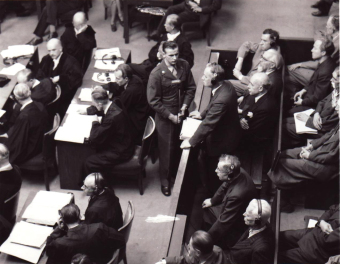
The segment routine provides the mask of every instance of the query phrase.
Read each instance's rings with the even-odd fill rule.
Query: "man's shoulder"
[[[164,70],[163,62],[159,63],[151,72],[150,75],[160,75],[165,73]]]
[[[336,63],[332,60],[334,59],[328,58],[322,63],[321,63],[318,69],[320,74],[326,74],[331,75],[333,71],[336,66]]]

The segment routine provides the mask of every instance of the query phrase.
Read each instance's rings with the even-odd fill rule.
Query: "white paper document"
[[[308,228],[314,228],[316,224],[318,221],[314,219],[309,219],[308,226]]]
[[[26,68],[23,64],[19,63],[16,63],[10,66],[11,67],[3,68],[0,72],[0,74],[5,75],[9,75],[13,76],[17,74],[20,70],[22,70]]]
[[[110,82],[115,82],[115,74],[113,73],[101,73],[95,72],[93,75],[92,79],[93,81],[101,83],[106,84]]]
[[[316,134],[319,132],[315,129],[313,129],[306,126],[306,122],[301,121],[297,119],[297,115],[301,113],[303,113],[309,116],[316,110],[312,109],[309,109],[301,112],[295,113],[294,112],[294,117],[296,129],[296,133],[299,134],[305,134],[303,133],[310,134]]]
[[[29,223],[24,221],[23,221],[16,223],[16,224],[11,233],[10,238],[10,242],[13,243],[29,246],[37,248],[41,248],[44,244],[45,243],[48,236],[52,233],[53,229],[52,227]]]
[[[92,102],[92,89],[90,88],[82,88],[80,94],[78,98],[82,101],[87,102]]]
[[[70,104],[66,113],[71,114],[78,114],[79,116],[79,112],[78,112],[79,110],[86,111],[87,109],[90,105],[79,105],[75,103],[74,104]]]
[[[94,68],[103,70],[112,71],[116,70],[119,65],[124,64],[124,60],[115,60],[113,64],[112,65],[112,61],[108,60],[103,60],[105,61],[100,60],[96,60],[94,67]]]
[[[22,217],[23,219],[27,219],[28,222],[47,225],[52,226],[56,223],[60,216],[59,215],[58,211],[72,200],[72,194],[58,192],[44,191],[39,191],[31,203],[26,209]]]
[[[32,45],[12,45],[14,46],[9,46],[7,50],[5,50],[1,51],[1,56],[4,58],[11,58],[23,56],[28,56],[33,54],[34,52],[34,46]]]
[[[5,110],[0,109],[0,117],[1,117],[7,112]]]
[[[107,49],[100,49],[96,50],[94,55],[94,59],[99,60],[106,59],[113,56],[114,54],[117,58],[120,57],[121,57],[120,49],[117,47],[113,48]]]
[[[201,123],[203,121],[195,119],[188,117],[183,121],[182,129],[180,135],[180,139],[182,140],[186,139],[190,139],[194,134]]]

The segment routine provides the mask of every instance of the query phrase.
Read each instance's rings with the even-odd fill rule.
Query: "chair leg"
[[[143,170],[139,176],[138,182],[139,192],[140,190],[140,195],[143,195],[144,194],[143,185],[143,178],[146,177],[145,170]]]
[[[89,7],[92,8],[92,0],[87,1],[89,2]]]
[[[104,14],[104,19],[107,20],[108,14],[107,16],[108,9],[109,8],[105,7]]]
[[[210,31],[208,27],[206,34],[207,44],[210,48],[211,43],[210,38]]]
[[[45,187],[47,191],[50,191],[49,182],[48,171],[48,167],[46,163],[44,165],[44,175]]]

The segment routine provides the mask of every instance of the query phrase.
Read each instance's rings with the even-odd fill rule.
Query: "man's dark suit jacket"
[[[220,84],[222,85],[215,93],[206,109],[201,114],[203,120],[195,133],[189,141],[192,146],[195,146],[204,140],[206,143],[207,152],[209,156],[219,156],[222,154],[230,154],[237,148],[241,135],[241,128],[237,111],[237,97],[233,86],[229,81],[225,81]]]
[[[199,5],[202,9],[202,11],[200,14],[200,25],[201,27],[205,26],[209,19],[211,13],[218,11],[220,9],[221,9],[222,4],[222,0],[201,0]]]
[[[232,263],[239,264],[272,264],[274,261],[274,250],[275,243],[274,239],[274,234],[269,224],[268,223],[266,229],[248,238],[249,234],[249,228],[245,231],[237,243],[231,248],[227,252],[229,251],[230,257],[233,261]]]
[[[56,91],[55,84],[49,78],[45,78],[39,81],[41,82],[36,86],[31,88],[31,97],[33,101],[39,102],[46,106],[48,104],[53,101],[56,97]]]
[[[73,26],[70,24],[67,25],[63,34],[60,39],[62,43],[63,47],[63,51],[77,59],[82,68],[85,72],[91,59],[92,50],[97,46],[95,35],[96,33],[89,24],[85,31],[77,35],[76,34]]]
[[[44,107],[41,103],[36,102],[32,101],[34,102],[28,104],[20,113],[16,119],[13,126],[9,129],[8,133],[8,138],[5,143],[11,153],[9,159],[11,164],[20,164],[39,154],[42,150],[43,141],[43,137],[48,128],[48,115]]]
[[[141,79],[135,75],[129,81],[126,88],[118,86],[115,82],[103,86],[103,88],[110,91],[113,95],[114,98],[119,96],[120,100],[124,107],[134,126],[137,131],[144,131],[149,112],[149,107],[146,96],[146,88],[143,84]]]
[[[236,175],[232,182],[228,186],[228,182],[224,182],[220,187],[215,194],[211,199],[212,206],[224,203],[219,216],[208,232],[212,237],[215,242],[222,238],[228,239],[228,232],[232,230],[240,230],[240,236],[244,231],[246,226],[244,222],[243,215],[249,203],[252,199],[256,198],[257,194],[256,188],[250,176],[241,168],[239,175]]]
[[[110,259],[115,250],[124,246],[125,242],[124,236],[114,229],[108,227],[102,223],[97,223],[95,224],[81,224],[65,232],[57,227],[47,239],[46,248],[47,255],[49,256],[47,263],[52,264],[60,264],[71,263],[71,259],[75,254],[80,253],[88,255],[92,261],[98,264],[106,264]]]
[[[5,212],[3,210],[4,201],[8,199],[18,192],[21,188],[22,180],[19,174],[12,168],[11,170],[4,171],[0,171],[0,212]],[[0,215],[4,215],[2,213]]]
[[[268,91],[268,94],[278,102],[279,102],[282,89],[283,82],[282,81],[282,73],[281,68],[280,70],[276,70],[268,75],[269,79],[271,83],[271,87]]]
[[[85,212],[85,224],[99,223],[103,223],[109,227],[111,227],[117,230],[123,225],[123,215],[121,207],[119,202],[119,198],[115,195],[113,191],[105,187],[105,191],[101,195],[97,195],[91,198],[89,202],[88,206]]]
[[[123,154],[132,155],[134,150],[134,146],[131,134],[131,129],[127,117],[119,106],[113,101],[109,108],[107,112],[102,118],[101,123],[97,122],[93,122],[92,127],[89,138],[90,142],[94,144],[98,151],[108,151],[117,154]]]
[[[193,67],[194,63],[194,54],[191,47],[191,44],[183,33],[182,33],[173,40],[177,43],[179,51],[179,58],[186,60],[189,64],[191,69]],[[167,34],[163,34],[161,37],[160,41],[154,46],[151,49],[148,56],[149,56],[149,61],[153,63],[155,68],[155,66],[161,61],[157,58],[157,52],[158,54],[159,47],[162,41],[167,41]]]
[[[319,64],[316,70],[312,76],[308,84],[304,89],[308,91],[303,95],[302,106],[309,106],[312,108],[316,107],[319,101],[320,101],[333,91],[332,90],[330,81],[332,77],[332,74],[336,66],[335,62],[331,58],[327,58],[323,63]]]
[[[243,129],[243,135],[248,138],[256,139],[265,138],[271,136],[272,134],[277,112],[276,109],[276,103],[274,99],[266,92],[255,104],[255,96],[249,95],[245,97],[241,104],[239,108],[243,110],[242,114],[240,114],[240,119],[244,118],[248,121],[249,129]],[[248,115],[250,113],[254,114],[251,119]]]
[[[54,63],[52,58],[48,55],[43,57],[40,63],[38,72],[36,78],[40,80],[44,78],[51,78],[56,76],[60,76],[60,79],[58,83],[62,89],[62,93],[66,93],[75,92],[77,88],[81,86],[82,82],[83,74],[81,67],[78,61],[72,56],[65,53],[62,53],[58,66],[53,70]]]

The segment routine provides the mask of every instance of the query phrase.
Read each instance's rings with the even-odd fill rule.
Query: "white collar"
[[[255,97],[255,102],[256,104],[258,100],[268,92],[266,92],[262,94]]]
[[[21,106],[20,111],[21,111],[29,104],[33,102],[31,99],[30,101],[29,101],[22,105],[22,108]]]
[[[213,89],[212,92],[212,96],[214,96],[216,92],[222,85],[219,85],[219,86]]]
[[[108,103],[105,109],[104,110],[104,114],[106,114],[108,110],[112,103],[112,101],[110,101],[109,105]]]
[[[266,229],[266,225],[262,227],[262,228],[254,230],[253,229],[249,229],[249,234],[248,238],[249,238],[255,235],[256,234],[260,233],[261,232]]]
[[[40,84],[40,81],[36,79],[35,79],[33,84],[32,87],[33,88]]]
[[[87,29],[88,25],[86,23],[83,27],[78,30],[75,28],[74,29],[76,35],[77,35],[83,32]]]
[[[58,65],[61,57],[63,53],[62,51],[57,59],[53,59],[54,65],[53,70],[56,69],[56,68]]]
[[[1,167],[0,166],[0,171],[8,171],[13,169],[13,168],[10,163],[9,163],[5,165]]]
[[[173,41],[179,36],[181,32],[179,30],[177,33],[173,34],[167,33],[167,40],[169,41]]]

